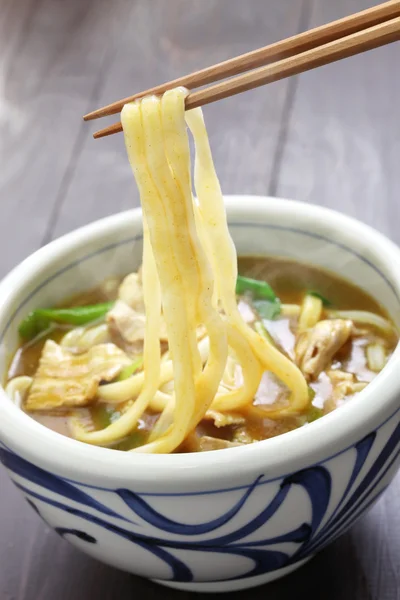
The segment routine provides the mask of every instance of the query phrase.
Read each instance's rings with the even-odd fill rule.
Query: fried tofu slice
[[[207,420],[213,420],[214,424],[217,428],[235,425],[243,425],[245,422],[245,418],[241,415],[229,412],[224,413],[210,409],[206,413],[204,417]]]
[[[61,408],[86,406],[94,400],[99,383],[113,380],[125,366],[131,364],[131,360],[122,350],[112,343],[101,344],[94,346],[84,353],[75,355],[52,340],[47,340],[43,348],[38,368],[29,391],[25,404],[25,408],[30,411],[40,411]]]

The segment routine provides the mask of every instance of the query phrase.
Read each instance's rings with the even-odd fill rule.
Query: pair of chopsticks
[[[400,0],[390,1],[267,46],[133,95],[96,110],[84,116],[84,120],[91,120],[115,114],[121,111],[124,104],[148,95],[159,94],[178,86],[184,86],[190,90],[185,105],[186,110],[211,103],[272,82],[276,81],[400,40]],[[101,138],[122,131],[121,123],[116,123],[94,133],[93,138]],[[231,78],[217,84],[195,92],[191,90],[227,78]]]

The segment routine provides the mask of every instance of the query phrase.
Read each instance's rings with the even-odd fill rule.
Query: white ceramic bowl
[[[282,436],[246,447],[214,452],[185,455],[140,455],[89,446],[64,437],[41,426],[15,407],[1,390],[0,407],[0,457],[15,484],[47,523],[83,551],[109,564],[177,588],[200,591],[226,591],[254,586],[281,576],[299,567],[364,513],[392,480],[399,463],[400,418],[400,354],[397,349],[388,365],[358,397],[316,422]],[[380,234],[356,221],[326,209],[278,199],[244,196],[226,198],[231,231],[239,254],[270,254],[290,257],[334,270],[376,296],[400,326],[400,250]],[[32,308],[51,305],[112,275],[126,273],[139,266],[141,255],[141,213],[136,210],[95,222],[48,245],[23,262],[0,284],[0,370],[3,378],[10,354],[17,348],[17,324]]]

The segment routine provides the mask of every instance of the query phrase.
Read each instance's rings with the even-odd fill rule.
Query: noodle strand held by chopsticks
[[[196,155],[195,162],[195,185],[200,204],[200,209],[203,221],[206,227],[214,273],[219,285],[222,304],[228,319],[251,345],[256,356],[266,370],[272,371],[292,392],[290,406],[277,411],[273,408],[265,411],[268,416],[272,418],[298,412],[305,409],[309,403],[307,383],[298,367],[247,325],[242,318],[236,305],[235,287],[237,275],[237,257],[235,248],[228,229],[225,209],[221,190],[214,166],[201,108],[186,112],[186,120],[195,140]],[[236,408],[230,405],[230,409]]]
[[[175,194],[165,194],[164,199],[167,213],[174,219],[175,228],[173,248],[174,258],[181,276],[179,294],[186,299],[186,317],[188,321],[187,336],[192,343],[188,349],[175,339],[175,321],[185,315],[176,312],[175,299],[171,303],[171,334],[168,329],[169,343],[173,358],[174,372],[175,396],[173,421],[170,428],[158,438],[154,439],[157,430],[163,431],[163,420],[169,425],[171,408],[167,406],[154,431],[149,445],[138,449],[144,451],[166,452],[175,449],[186,437],[199,396],[198,390],[207,391],[207,398],[203,399],[205,412],[216,394],[225,366],[227,355],[227,338],[222,319],[218,312],[212,306],[212,274],[201,247],[195,228],[189,170],[189,148],[185,124],[181,116],[184,111],[184,100],[186,93],[183,89],[164,94],[161,102],[164,139],[164,148],[170,173],[165,172],[165,165],[160,170],[160,163],[153,163],[150,168],[152,176],[159,182],[160,189],[163,185],[171,186],[171,179],[176,186]],[[197,348],[196,329],[200,321],[205,325],[209,339],[209,356],[203,371],[196,369]],[[182,380],[182,389],[176,373],[191,359],[193,370],[193,375],[186,373]],[[187,421],[181,417],[188,414],[187,390],[191,384],[195,384],[193,405]],[[166,312],[164,294],[169,294],[170,289],[162,287],[164,316]],[[187,269],[191,269],[191,278],[186,278]],[[154,135],[158,131],[151,129],[150,133]]]
[[[144,240],[143,279],[146,319],[144,358],[144,372],[123,381],[102,386],[99,392],[100,400],[113,403],[127,401],[121,417],[102,431],[88,432],[76,418],[72,424],[74,436],[81,440],[96,444],[108,444],[129,434],[148,407],[158,406],[162,412],[150,435],[147,443],[133,451],[159,453],[173,452],[195,428],[210,408],[219,411],[237,410],[252,404],[264,370],[271,370],[292,392],[290,406],[264,412],[272,418],[303,411],[309,403],[307,384],[296,366],[243,321],[236,304],[237,255],[227,225],[223,198],[215,171],[201,109],[186,112],[187,122],[193,134],[196,149],[195,182],[198,201],[193,199],[190,170],[190,156],[184,105],[187,90],[178,88],[167,92],[161,97],[149,97],[124,106],[121,117],[129,160],[139,189],[144,217]],[[241,369],[242,381],[241,386],[225,391],[220,386],[228,362],[228,346]],[[171,360],[161,363],[158,333],[161,320],[161,304],[167,332]],[[160,386],[173,379],[173,394],[158,393]],[[196,333],[199,326],[205,327],[206,336],[199,346]]]

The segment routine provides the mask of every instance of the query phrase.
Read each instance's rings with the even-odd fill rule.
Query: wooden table
[[[123,96],[374,4],[366,0],[93,0],[2,0],[0,4],[0,63],[1,67],[0,133],[1,163],[0,276],[49,240],[86,223],[139,203],[120,135],[96,142],[90,138],[94,125],[82,123],[81,115],[93,108]],[[400,44],[396,44],[207,107],[205,111],[218,172],[225,193],[271,194],[331,206],[374,226],[400,243],[400,76]],[[190,594],[173,592],[93,561],[56,536],[34,514],[0,468],[0,600],[102,600],[140,598],[188,598]],[[377,505],[348,533],[301,570],[279,582],[247,593],[249,598],[327,600],[394,600],[400,598],[400,475]]]

